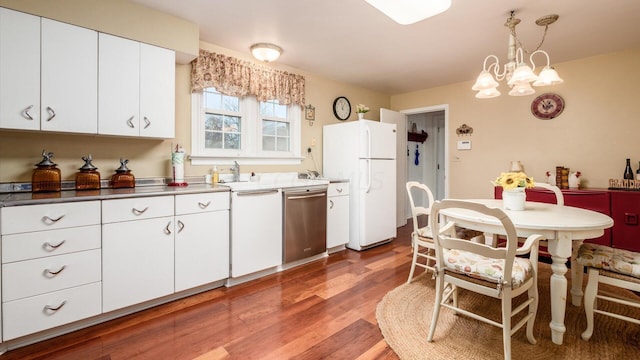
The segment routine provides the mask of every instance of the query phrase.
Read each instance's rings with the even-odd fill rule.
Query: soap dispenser
[[[44,149],[42,155],[43,159],[40,163],[36,164],[37,169],[34,169],[32,176],[32,192],[57,192],[61,190],[61,171],[57,168],[57,164],[53,163],[50,159],[54,156],[52,152],[47,153]]]
[[[219,183],[219,172],[217,168],[217,166],[214,166],[212,170],[212,183],[215,184]]]

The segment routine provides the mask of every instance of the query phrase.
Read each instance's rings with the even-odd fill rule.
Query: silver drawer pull
[[[170,229],[171,222],[169,222],[165,228],[164,230],[165,234],[170,235],[172,233]]]
[[[205,204],[201,202],[198,202],[199,207],[202,209],[206,209],[211,203],[211,201],[210,201]]]
[[[56,115],[55,111],[50,107],[48,105],[47,110],[48,114],[49,112],[49,116],[46,120],[47,122],[52,120]]]
[[[148,128],[149,127],[151,123],[149,119],[145,116],[144,119],[145,124],[144,129]]]
[[[329,208],[332,209],[334,207],[334,203],[333,200],[329,200],[329,204],[330,204]]]
[[[57,222],[66,216],[64,215],[62,215],[57,218],[52,218],[48,216],[44,216],[43,219],[44,222],[49,224],[53,224]]]
[[[63,245],[66,241],[67,240],[62,240],[62,241],[55,245],[48,242],[46,242],[43,244],[43,248],[45,248],[45,250],[52,251],[58,248]]]
[[[183,230],[185,226],[183,222],[179,220],[178,219],[179,230],[178,228],[178,233],[179,233]]]
[[[336,188],[336,190],[339,194],[340,193],[344,190],[341,188]]]
[[[131,128],[135,128],[135,127],[132,121],[134,118],[134,116],[131,116],[126,122],[127,125]]]
[[[139,210],[135,208],[132,209],[132,212],[136,215],[141,215],[147,211],[149,207],[148,207],[143,208],[145,209]]]
[[[31,105],[29,106],[23,110],[23,116],[29,120],[33,120],[33,118],[29,113],[29,112],[33,107],[33,105]]]
[[[66,303],[66,301],[63,301],[61,304],[56,307],[55,307],[48,305],[44,306],[44,310],[47,311],[56,312],[62,308]]]
[[[45,269],[44,272],[45,276],[48,276],[53,277],[59,274],[64,270],[65,270],[66,266],[67,265],[63,265],[60,269],[56,271],[52,271],[49,269]]]

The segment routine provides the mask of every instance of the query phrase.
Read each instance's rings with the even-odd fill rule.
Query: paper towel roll
[[[173,178],[173,181],[177,183],[184,182],[184,162],[185,152],[173,152],[172,155]]]

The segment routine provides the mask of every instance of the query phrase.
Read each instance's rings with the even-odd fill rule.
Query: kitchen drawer
[[[217,193],[205,193],[182,195],[175,196],[175,214],[180,215],[203,212],[229,209],[230,199],[229,192],[221,192]]]
[[[91,226],[76,227],[65,229],[52,230],[6,235],[2,236],[2,264],[6,263],[45,257],[55,255],[60,255],[75,252],[94,249],[99,249],[101,245],[101,229],[100,225],[89,225]]]
[[[90,317],[101,314],[101,282],[93,283],[14,301],[5,302],[2,306],[3,322],[3,340],[5,341]]]
[[[1,208],[0,229],[3,235],[10,234],[81,226],[100,224],[100,201],[89,201],[87,202],[75,202],[51,204],[33,205],[6,207]]]
[[[349,193],[349,189],[350,183],[348,182],[344,182],[340,183],[331,183],[329,184],[327,196],[331,197],[332,196],[337,196],[348,195]]]
[[[108,223],[136,220],[161,217],[174,215],[174,196],[158,196],[156,197],[144,197],[109,200],[102,201],[102,223]]]
[[[3,302],[14,300],[94,282],[101,281],[101,249],[92,250],[25,261],[16,262],[2,265],[2,296]]]

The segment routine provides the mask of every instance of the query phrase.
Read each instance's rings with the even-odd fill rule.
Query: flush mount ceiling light
[[[278,58],[282,52],[282,48],[272,44],[264,43],[259,43],[251,46],[250,49],[253,56],[260,61],[269,62],[275,61]]]
[[[511,87],[510,96],[523,96],[535,93],[535,90],[530,86],[543,86],[559,84],[563,82],[556,71],[551,67],[548,53],[540,49],[545,39],[548,26],[558,20],[559,15],[547,15],[536,20],[536,24],[545,27],[544,33],[540,42],[535,50],[529,55],[530,67],[524,60],[524,53],[529,54],[522,45],[516,34],[516,26],[522,21],[514,17],[516,11],[511,11],[510,16],[504,25],[509,28],[510,34],[509,36],[507,62],[501,72],[498,56],[489,55],[484,59],[483,69],[471,90],[478,91],[476,97],[481,99],[496,97],[501,94],[497,89],[499,84],[496,80],[500,81],[506,78],[507,84]],[[532,57],[537,54],[543,54],[548,62],[538,76],[533,71],[536,67]],[[486,66],[490,60],[495,61]]]
[[[451,6],[451,0],[364,0],[368,3],[401,25],[409,25],[444,12]]]

